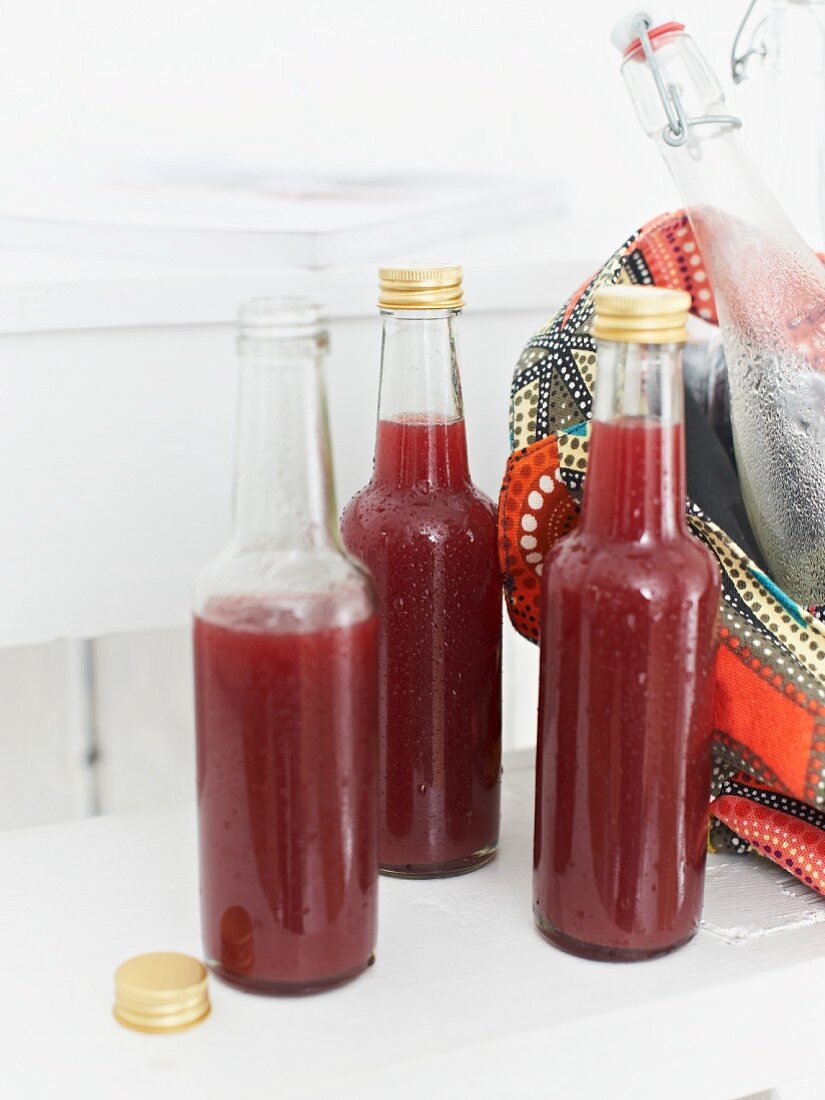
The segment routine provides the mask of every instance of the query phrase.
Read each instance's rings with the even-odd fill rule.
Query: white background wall
[[[197,569],[220,549],[228,535],[236,378],[234,335],[231,325],[154,326],[140,328],[0,335],[0,515],[14,519],[14,533],[0,566],[0,593],[7,593],[0,638],[53,638],[60,631],[101,634],[86,647],[75,638],[0,650],[0,827],[56,821],[98,809],[108,812],[168,803],[193,794],[192,674],[188,623],[192,583]],[[507,397],[512,367],[526,338],[540,325],[547,311],[470,312],[462,319],[461,346],[471,468],[477,483],[495,499],[507,456]],[[333,321],[328,385],[340,504],[367,480],[371,466],[378,377],[380,322],[374,316]],[[531,744],[535,729],[535,652],[506,629],[505,740],[508,747]]]
[[[372,0],[182,0],[16,0],[4,6],[0,54],[0,143],[6,164],[16,161],[155,161],[349,172],[472,171],[562,177],[581,210],[613,207],[619,233],[675,201],[654,150],[640,132],[618,76],[619,58],[608,38],[612,23],[632,5],[621,0],[515,0],[503,6],[490,0],[417,0],[413,5]],[[676,0],[667,6],[689,26],[719,74],[726,79],[730,41],[745,0]]]
[[[65,167],[128,164],[351,173],[474,172],[545,177],[562,182],[570,199],[572,224],[600,223],[605,255],[636,225],[678,201],[657,155],[640,131],[621,83],[608,30],[626,5],[602,0],[573,4],[517,0],[504,7],[489,0],[419,0],[413,5],[364,0],[236,0],[233,4],[190,0],[26,0],[4,6],[0,54],[0,138],[6,180],[49,172],[58,180]],[[189,648],[182,604],[159,631],[98,639],[91,652],[95,685],[93,719],[101,758],[93,770],[87,764],[89,720],[81,690],[86,655],[75,640],[0,652],[0,827],[81,815],[96,803],[105,811],[169,801],[191,794],[192,758]],[[521,344],[541,318],[526,315],[501,328],[486,318],[467,319],[464,353],[472,458],[478,481],[494,494],[506,451],[506,381]],[[140,478],[139,455],[129,450],[129,386],[113,392],[123,371],[144,369],[133,333],[106,333],[108,361],[90,362],[64,415],[88,393],[106,392],[125,416],[122,426],[98,424],[110,450],[89,477],[117,493],[118,465]],[[373,410],[374,339],[341,328],[333,364],[362,363],[358,384],[370,398],[350,417],[339,375],[331,385],[342,498],[350,494],[368,468]],[[745,3],[686,0],[678,9],[724,78],[734,25]],[[529,743],[534,730],[534,654],[512,643],[508,656],[509,743]],[[21,389],[9,388],[9,424],[33,469],[57,462],[47,438],[71,440],[71,429],[54,407],[55,432],[30,431],[12,403],[45,379],[27,374]],[[180,430],[197,419],[197,387],[179,380],[169,388],[180,404]],[[54,351],[52,372],[68,361],[68,345],[59,333],[45,337]],[[201,380],[214,377],[229,377],[224,365],[205,355]],[[150,561],[154,532],[149,525],[135,549]],[[144,361],[155,377],[164,358],[147,355]],[[187,454],[186,440],[173,439],[176,462]],[[25,369],[27,352],[13,351],[14,370]],[[4,356],[27,337],[4,337]],[[217,533],[203,534],[205,558]],[[529,671],[518,678],[511,674],[516,663]],[[12,490],[13,470],[0,472]],[[27,436],[41,441],[25,452]]]

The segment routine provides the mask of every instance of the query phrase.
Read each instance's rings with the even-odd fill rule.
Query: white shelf
[[[296,267],[244,268],[199,267],[57,253],[22,252],[9,245],[0,227],[0,334],[66,330],[77,331],[124,327],[233,323],[241,300],[258,295],[304,295],[326,304],[332,318],[375,317],[378,260],[323,268]],[[549,315],[617,245],[608,229],[585,239],[573,236],[568,220],[555,215],[501,233],[462,237],[407,248],[401,256],[406,262],[455,262],[463,264],[468,304],[473,313],[541,309]],[[393,254],[377,252],[382,260]]]
[[[498,859],[484,870],[459,878],[425,883],[382,880],[377,965],[349,987],[311,999],[272,1000],[243,995],[212,980],[213,1014],[202,1026],[177,1036],[147,1036],[120,1029],[110,1015],[115,966],[132,954],[161,948],[199,953],[194,812],[192,807],[108,818],[0,835],[0,876],[6,887],[0,922],[4,951],[0,1030],[4,1037],[3,1091],[10,1096],[209,1098],[273,1096],[295,1098],[527,1097],[728,1100],[800,1077],[817,1063],[822,1030],[815,994],[825,980],[825,904],[775,867],[756,859],[711,859],[705,927],[688,947],[662,960],[626,966],[583,962],[556,951],[540,938],[532,925],[530,877],[533,774],[527,754],[506,762],[502,847]]]
[[[322,175],[296,176],[244,171],[118,171],[77,175],[64,167],[15,183],[6,180],[0,184],[0,234],[6,245],[101,256],[226,268],[332,267],[393,256],[424,243],[434,246],[446,238],[484,233],[491,224],[506,227],[558,212],[564,206],[558,180],[464,175]]]
[[[90,255],[20,253],[10,248],[0,222],[0,415],[0,508],[15,535],[0,563],[0,588],[6,596],[0,626],[0,647],[177,625],[188,621],[193,576],[225,541],[229,514],[237,370],[233,322],[242,299],[258,295],[305,295],[325,303],[331,319],[332,349],[328,381],[339,500],[342,504],[368,478],[372,460],[380,343],[376,261],[329,268],[214,269]],[[524,221],[497,234],[480,233],[407,250],[405,260],[464,263],[468,307],[462,323],[462,371],[473,479],[495,499],[507,456],[507,405],[513,367],[527,339],[615,245],[615,233],[586,223],[587,240],[567,220]]]

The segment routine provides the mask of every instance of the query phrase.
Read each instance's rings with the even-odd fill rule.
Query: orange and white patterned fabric
[[[715,712],[716,754],[714,816],[732,830],[714,828],[712,841],[741,850],[751,846],[825,894],[825,629],[822,608],[802,608],[792,601],[702,509],[688,500],[687,511],[690,528],[717,555],[723,579]],[[691,293],[693,313],[714,324],[717,319],[711,283],[685,213],[679,212],[653,220],[617,251],[527,344],[514,373],[510,418],[512,453],[507,465],[499,503],[500,558],[509,613],[515,629],[535,642],[539,637],[541,563],[549,547],[576,524],[587,465],[587,450],[596,366],[595,345],[591,335],[594,287],[608,282],[674,286]]]

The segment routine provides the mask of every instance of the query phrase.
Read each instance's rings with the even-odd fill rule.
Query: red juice
[[[486,862],[495,852],[499,830],[501,605],[494,506],[470,483],[464,422],[430,415],[379,420],[374,473],[370,484],[353,498],[343,513],[341,528],[345,546],[370,570],[378,596],[380,625],[379,664],[379,862],[384,872],[418,877],[462,872]]]
[[[684,444],[681,423],[662,426],[651,420],[620,418],[613,422],[593,422],[582,525],[548,552],[543,568],[541,684],[537,773],[534,899],[537,924],[549,940],[569,951],[594,958],[640,959],[674,948],[694,935],[701,912],[710,783],[714,638],[719,592],[718,568],[710,552],[688,532],[684,518]]]
[[[194,626],[202,919],[207,962],[222,978],[253,992],[306,993],[336,986],[356,976],[371,962],[376,936],[377,865],[376,838],[376,681],[377,622],[374,615],[348,625],[302,629],[296,617],[254,601],[211,600]],[[314,624],[333,621],[320,596],[309,612]]]

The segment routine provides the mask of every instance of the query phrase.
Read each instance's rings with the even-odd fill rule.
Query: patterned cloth
[[[703,493],[704,509],[696,501],[697,468],[707,455],[692,454],[688,430],[688,518],[691,530],[717,555],[723,579],[715,709],[715,752],[712,845],[739,851],[757,849],[821,893],[825,893],[825,659],[823,608],[803,609],[788,597],[726,531],[745,541],[748,520],[739,527],[730,508]],[[539,565],[550,546],[577,523],[586,464],[596,360],[595,344],[590,334],[594,287],[607,283],[653,284],[681,288],[692,294],[692,312],[710,322],[717,321],[712,289],[686,215],[682,212],[657,218],[624,244],[527,345],[515,370],[511,403],[511,449],[499,503],[500,557],[509,614],[516,629],[530,640],[538,641],[540,613]]]

